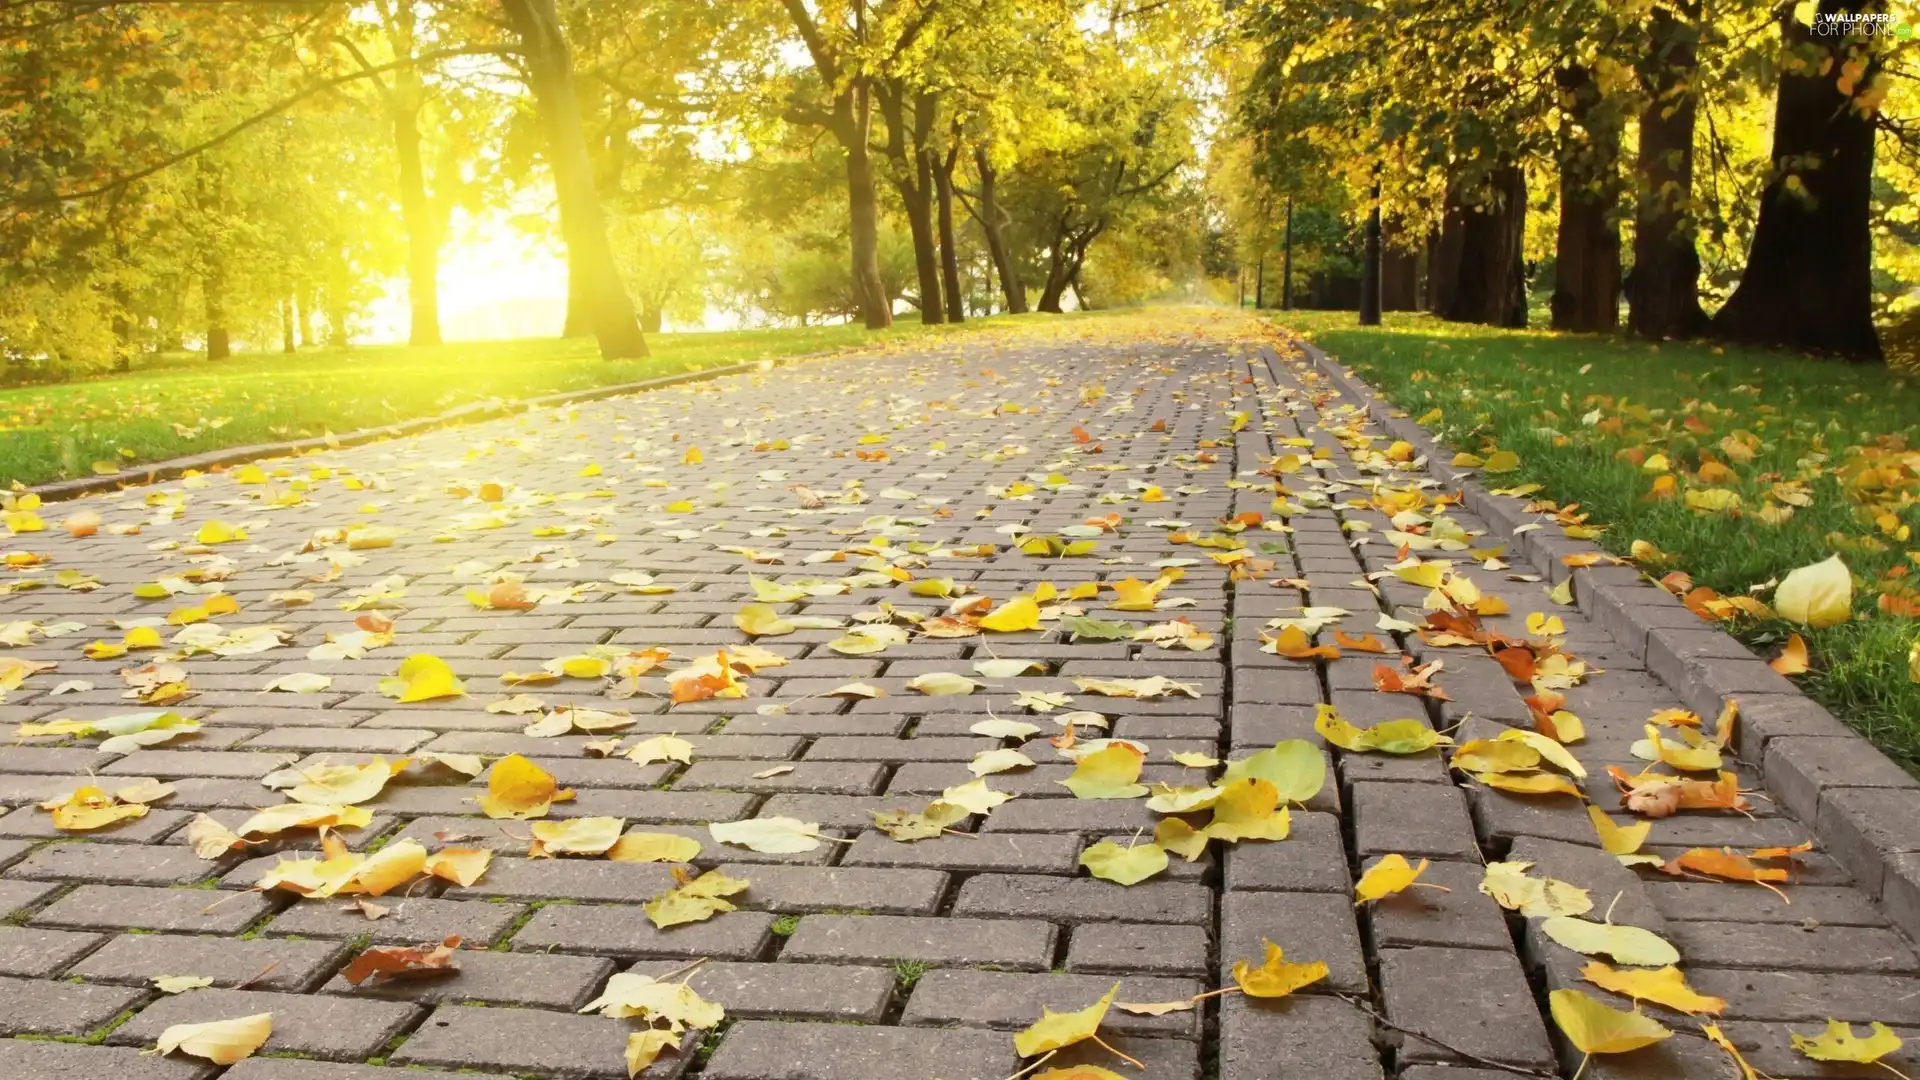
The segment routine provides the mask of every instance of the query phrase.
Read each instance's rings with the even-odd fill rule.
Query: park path
[[[205,726],[164,744],[106,755],[85,739],[25,738],[0,753],[0,1036],[0,1075],[169,1080],[380,1080],[464,1069],[538,1077],[621,1077],[629,1022],[577,1013],[618,970],[660,974],[702,958],[691,985],[728,1012],[724,1029],[645,1071],[726,1080],[1001,1080],[1023,1068],[1012,1038],[1042,1011],[1086,1007],[1119,979],[1121,1001],[1170,1002],[1233,983],[1230,967],[1273,940],[1290,960],[1326,962],[1328,978],[1283,1001],[1223,995],[1159,1017],[1110,1012],[1101,1033],[1145,1072],[1083,1042],[1053,1058],[1161,1080],[1480,1080],[1571,1075],[1578,1063],[1542,1014],[1545,991],[1580,986],[1581,959],[1479,891],[1484,861],[1513,858],[1589,891],[1614,921],[1654,929],[1678,947],[1691,986],[1730,1002],[1720,1026],[1758,1071],[1783,1078],[1885,1075],[1798,1058],[1787,1039],[1836,1018],[1920,1030],[1920,958],[1828,856],[1805,853],[1787,893],[1629,869],[1601,850],[1581,803],[1460,783],[1437,751],[1401,757],[1331,750],[1326,786],[1293,813],[1288,840],[1223,844],[1131,888],[1087,877],[1077,858],[1094,841],[1151,837],[1160,818],[1139,799],[1078,800],[1059,784],[1073,767],[1048,741],[1063,711],[1099,712],[1114,736],[1149,748],[1143,782],[1200,783],[1171,753],[1233,758],[1314,733],[1318,704],[1359,725],[1417,716],[1463,741],[1533,724],[1524,692],[1488,654],[1382,628],[1381,614],[1420,623],[1428,589],[1379,572],[1399,559],[1388,513],[1417,508],[1418,462],[1393,461],[1365,414],[1284,344],[1179,331],[1114,339],[1094,329],[1048,341],[958,339],[913,354],[821,361],[191,479],[41,510],[49,531],[13,536],[5,551],[44,553],[46,587],[0,595],[1,622],[86,623],[86,629],[0,651],[0,660],[51,661],[0,703],[6,724],[125,715],[123,669],[161,655],[84,660],[83,642],[121,639],[112,622],[206,603],[200,592],[141,602],[133,587],[201,570],[239,606],[210,620],[224,632],[276,625],[284,646],[178,659],[191,694],[167,706]],[[185,837],[198,812],[229,827],[280,798],[260,781],[286,765],[355,764],[411,756],[348,842],[491,848],[496,858],[469,887],[432,879],[380,898],[377,921],[350,902],[247,890],[281,858],[269,846],[199,858]],[[701,841],[696,865],[750,881],[737,912],[657,931],[638,905],[675,884],[668,866],[593,858],[527,859],[529,823],[481,817],[473,800],[487,788],[420,754],[528,756],[577,793],[552,819],[604,816]],[[747,643],[734,618],[757,597],[751,579],[849,583],[773,610],[849,626],[882,610],[942,615],[951,601],[912,593],[909,580],[946,579],[997,606],[1048,581],[1058,592],[1039,631],[913,637],[873,652],[832,647],[848,629],[806,626],[753,643],[787,662],[745,676],[745,696],[669,704],[662,672]],[[1651,714],[1680,704],[1598,625],[1548,597],[1548,584],[1455,555],[1454,569],[1511,609],[1485,625],[1522,638],[1534,611],[1562,619],[1564,652],[1602,670],[1564,693],[1583,722],[1587,795],[1628,823],[1604,766],[1644,767],[1629,751]],[[986,778],[1017,798],[937,839],[898,843],[872,828],[870,810],[922,810],[986,751],[1019,745],[971,730],[988,716],[1034,722],[1033,767]],[[1376,655],[1301,662],[1261,650],[1269,622],[1337,608],[1317,640],[1373,634],[1439,672],[1448,702],[1375,690]],[[593,757],[597,735],[528,736],[529,715],[484,708],[513,695],[631,715],[621,747],[668,732],[692,743],[690,764]],[[1799,844],[1808,830],[1757,795],[1750,816],[1687,811],[1655,824],[1646,851]],[[1688,1017],[1648,1007],[1680,1033],[1651,1050],[1590,1062],[1585,1077],[1688,1080],[1740,1074]],[[140,1056],[170,1024],[273,1014],[267,1052],[225,1070],[189,1058]],[[63,836],[36,805],[89,780],[111,790],[152,777],[175,791],[119,827]],[[430,944],[457,933],[467,945],[459,974],[355,990],[336,974],[359,947]],[[504,687],[500,677],[596,649],[624,664],[652,648],[674,658],[626,687],[599,677]],[[1059,606],[1144,628],[1182,618],[1215,639],[1194,650],[1126,640],[1065,640]],[[837,840],[773,855],[713,842],[705,823],[795,817]],[[399,705],[378,688],[413,653],[436,654],[465,682],[466,695]],[[1389,853],[1432,860],[1421,889],[1356,907],[1356,870]],[[394,641],[350,660],[307,655],[372,610],[394,619]],[[1159,677],[1185,684],[1194,696],[1099,697],[1074,681]],[[1112,582],[1181,570],[1150,612],[1114,610]],[[527,611],[478,609],[465,591],[493,592],[502,570],[545,599]],[[82,506],[139,533],[69,538],[56,522]],[[971,695],[928,696],[907,684],[932,673],[962,673],[988,684]],[[1032,539],[1071,543],[1108,515],[1085,556],[1023,552]],[[1483,549],[1510,542],[1456,506],[1444,514]],[[331,677],[318,693],[262,693],[272,679],[305,672]],[[204,976],[212,985],[168,996],[151,987],[157,975]],[[1014,678],[975,675],[990,658],[1038,661]],[[212,520],[246,529],[247,539],[205,546]],[[1072,696],[1052,713],[1016,701],[1026,692]],[[69,569],[98,579],[97,590],[50,584]],[[1274,513],[1276,471],[1292,516]],[[310,830],[279,843],[313,849]]]

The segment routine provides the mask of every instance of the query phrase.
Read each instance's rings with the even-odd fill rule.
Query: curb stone
[[[342,448],[418,434],[429,430],[480,422],[543,409],[702,382],[760,371],[768,371],[799,362],[848,354],[846,350],[830,351],[764,359],[691,370],[640,381],[585,388],[520,399],[495,399],[473,402],[433,415],[333,435],[271,443],[237,446],[149,463],[135,471],[54,481],[21,489],[16,494],[38,494],[44,502],[62,501],[175,479],[190,471],[208,471],[265,459],[291,457],[315,451]]]
[[[1561,527],[1540,519],[1540,527],[1519,535],[1515,544],[1537,571],[1555,584],[1572,578],[1575,606],[1596,620],[1692,710],[1704,716],[1717,715],[1728,701],[1738,701],[1740,717],[1734,748],[1740,758],[1758,771],[1768,794],[1815,835],[1822,850],[1838,861],[1904,933],[1920,939],[1920,783],[1862,736],[1772,670],[1739,641],[1691,613],[1667,591],[1646,583],[1631,567],[1603,565],[1573,570],[1562,561],[1569,554],[1604,551],[1596,544],[1567,537]],[[1522,498],[1494,495],[1468,471],[1449,465],[1452,453],[1365,382],[1319,348],[1295,338],[1312,365],[1389,432],[1428,458],[1429,476],[1461,489],[1466,509],[1508,532],[1531,521]]]

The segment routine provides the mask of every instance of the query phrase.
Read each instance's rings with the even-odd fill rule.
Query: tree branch
[[[504,46],[469,46],[429,52],[352,72],[313,83],[293,95],[223,131],[138,170],[120,175],[90,187],[11,200],[0,205],[23,207],[55,204],[97,197],[154,175],[224,143],[265,122],[286,112],[302,101],[356,80],[375,76],[379,73],[457,56],[509,54],[516,51]]]
[[[802,0],[783,0],[783,4],[807,48],[816,68],[824,82],[831,88],[838,82],[838,70],[831,50]]]

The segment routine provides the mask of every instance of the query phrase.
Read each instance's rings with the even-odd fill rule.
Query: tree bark
[[[1471,199],[1459,198],[1450,209],[1442,233],[1449,227],[1458,229],[1458,248],[1453,262],[1451,295],[1439,313],[1444,319],[1506,327],[1524,327],[1527,321],[1522,250],[1526,196],[1524,174],[1519,166],[1510,164],[1495,168]],[[1449,192],[1449,201],[1454,201],[1457,193]]]
[[[1427,311],[1437,317],[1449,309],[1457,289],[1459,250],[1464,230],[1464,209],[1458,205],[1453,191],[1449,189],[1444,207],[1441,227],[1430,230],[1427,244],[1428,266]]]
[[[1712,332],[1729,340],[1818,351],[1862,362],[1881,362],[1884,358],[1872,319],[1871,238],[1870,212],[1875,137],[1870,112],[1860,107],[1857,95],[1871,83],[1877,68],[1862,37],[1818,35],[1787,15],[1781,21],[1789,55],[1777,91],[1771,178],[1762,194],[1760,211],[1745,270],[1733,295],[1712,320]],[[1817,11],[1824,16],[1861,11],[1855,3],[1822,0]]]
[[[875,90],[888,131],[885,146],[889,176],[903,203],[909,225],[919,292],[918,304],[923,324],[939,324],[945,320],[939,271],[939,259],[933,219],[933,163],[925,142],[931,128],[933,106],[930,95],[914,94],[912,117],[908,117],[908,90],[901,79],[880,81]]]
[[[1619,130],[1601,104],[1601,92],[1586,67],[1571,64],[1555,73],[1562,100],[1559,155],[1559,217],[1556,244],[1555,288],[1550,301],[1552,329],[1577,332],[1611,332],[1617,328],[1621,270],[1621,253],[1617,222]]]
[[[212,361],[227,359],[232,354],[226,307],[227,271],[224,257],[216,251],[211,256],[202,284],[207,327],[206,342],[206,359]]]
[[[1639,118],[1636,213],[1633,268],[1624,282],[1629,303],[1628,329],[1635,335],[1657,339],[1691,337],[1703,331],[1707,320],[1698,298],[1700,262],[1695,243],[1695,220],[1692,213],[1693,142],[1698,100],[1692,88],[1697,69],[1698,0],[1692,0],[1678,8],[1654,8],[1649,27],[1650,49],[1639,76],[1650,102]]]
[[[410,308],[410,344],[418,346],[442,344],[438,297],[438,236],[426,187],[418,123],[419,77],[408,68],[397,74],[393,118],[399,166],[402,215],[408,236],[408,284]]]
[[[934,174],[936,190],[941,267],[942,291],[946,301],[946,317],[948,322],[959,323],[965,320],[964,300],[961,289],[953,210],[953,186],[952,181],[958,150],[956,145],[935,163]]]
[[[315,343],[312,318],[314,305],[314,292],[295,289],[292,299],[300,347],[312,347]]]
[[[282,328],[283,353],[292,354],[296,352],[296,340],[291,298],[287,296],[282,296],[279,303]]]
[[[970,209],[986,240],[991,260],[999,277],[1008,313],[1025,314],[1029,310],[1024,286],[1013,262],[1004,235],[1005,213],[997,199],[997,174],[984,147],[976,147],[974,155],[979,181],[978,210]]]
[[[586,312],[604,359],[627,359],[647,356],[649,352],[630,297],[621,278],[608,241],[574,84],[571,54],[560,27],[553,0],[502,0],[502,5],[521,43],[539,118],[547,136],[549,163],[554,175],[562,231],[571,265],[576,259],[580,273],[572,278],[582,293]]]
[[[1386,230],[1386,243],[1381,262],[1381,298],[1383,311],[1409,311],[1418,309],[1417,298],[1419,259],[1416,251],[1407,247],[1404,231],[1397,222],[1389,224]]]
[[[662,332],[663,318],[660,306],[649,304],[643,307],[640,317],[643,330],[646,334],[656,335]]]

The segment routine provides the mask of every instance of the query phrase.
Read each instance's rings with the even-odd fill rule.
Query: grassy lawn
[[[908,317],[888,331],[870,332],[856,325],[651,336],[651,359],[613,362],[600,360],[592,339],[531,339],[453,343],[436,348],[385,346],[244,354],[216,363],[178,354],[150,359],[130,373],[64,384],[0,390],[0,488],[79,476],[116,464],[137,480],[139,464],[231,446],[282,441],[430,416],[470,402],[496,398],[512,399],[633,381],[731,363],[1002,327],[1010,320],[999,316],[956,326],[926,327]]]
[[[1360,329],[1351,312],[1276,316],[1349,366],[1456,449],[1483,453],[1494,447],[1517,452],[1521,465],[1497,484],[1541,483],[1540,497],[1578,505],[1605,529],[1597,541],[1622,556],[1640,539],[1667,555],[1640,562],[1655,577],[1677,570],[1720,593],[1770,595],[1770,585],[1793,569],[1840,553],[1855,578],[1854,619],[1814,632],[1776,620],[1739,619],[1726,627],[1765,656],[1773,656],[1789,631],[1801,631],[1811,648],[1815,670],[1795,681],[1909,767],[1920,766],[1920,688],[1909,677],[1908,656],[1920,624],[1920,586],[1912,572],[1920,560],[1920,507],[1920,385],[1904,373],[1732,348],[1490,329],[1407,314],[1389,315],[1385,327]],[[1671,476],[1672,494],[1655,489],[1661,475]]]

